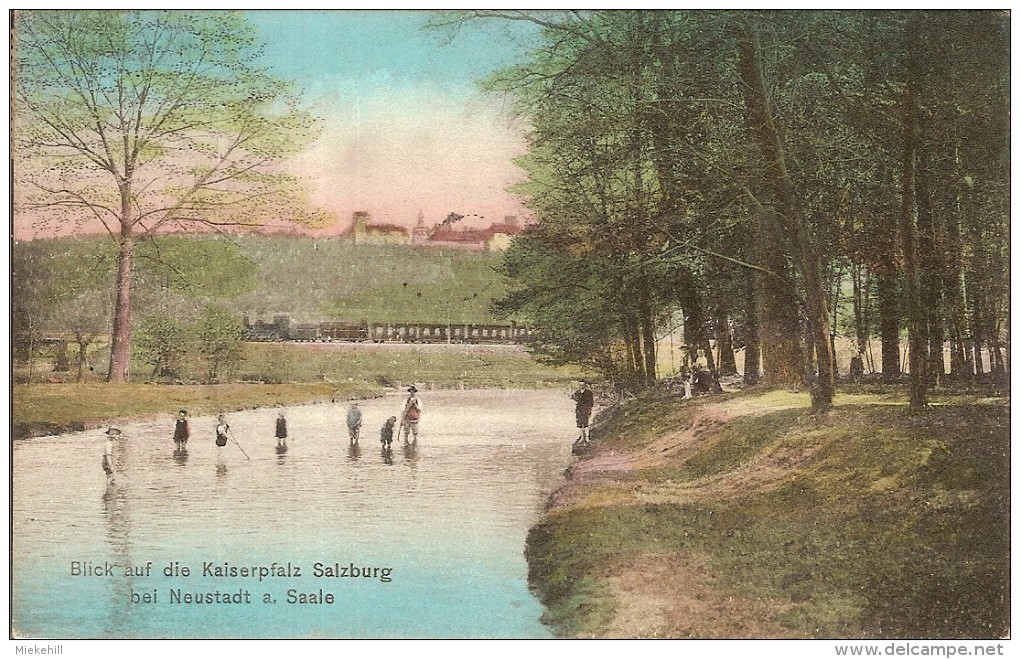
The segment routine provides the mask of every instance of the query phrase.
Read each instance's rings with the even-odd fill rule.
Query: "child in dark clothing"
[[[286,440],[288,435],[287,428],[287,423],[284,412],[280,411],[277,418],[275,435],[278,441],[277,448],[286,447]]]
[[[186,451],[187,442],[190,437],[190,427],[187,418],[187,411],[183,409],[179,411],[178,417],[175,423],[174,433],[175,453],[181,453]]]
[[[394,429],[397,420],[397,416],[390,416],[382,427],[380,436],[382,445],[384,449],[390,448],[393,439]]]

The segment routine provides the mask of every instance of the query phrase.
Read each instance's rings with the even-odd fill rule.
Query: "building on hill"
[[[502,251],[508,248],[512,239],[523,230],[519,225],[515,216],[506,216],[502,223],[495,223],[484,229],[472,229],[468,228],[460,229],[437,227],[431,232],[425,245],[430,246],[449,247],[488,252]]]
[[[411,243],[415,246],[424,246],[428,244],[430,235],[430,231],[424,224],[424,212],[419,212],[417,223],[411,234]]]
[[[430,247],[449,247],[482,252],[487,251],[489,236],[485,230],[473,229],[453,229],[445,228],[435,230],[430,234],[426,245]]]
[[[437,224],[430,228],[426,227],[424,212],[419,212],[417,223],[412,229],[390,223],[372,223],[369,212],[359,211],[354,213],[352,226],[340,236],[349,239],[356,245],[412,245],[418,247],[444,247],[479,252],[489,252],[502,251],[508,248],[512,239],[523,230],[515,216],[506,216],[502,222],[492,224],[487,228],[454,228],[444,223]]]
[[[405,227],[389,223],[372,223],[370,213],[363,211],[358,211],[353,214],[353,224],[349,233],[353,239],[354,244],[359,245],[371,244],[376,245],[411,245],[411,236]]]
[[[502,251],[508,248],[513,238],[524,230],[518,223],[516,216],[505,216],[503,223],[495,223],[489,227],[488,231],[490,235],[487,242],[487,251]]]

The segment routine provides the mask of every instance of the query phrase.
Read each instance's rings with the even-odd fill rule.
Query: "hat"
[[[416,387],[413,385],[412,385],[408,388],[408,392],[412,393],[416,393],[418,391]]]
[[[119,435],[121,434],[121,430],[117,428],[113,427],[109,427],[105,433],[105,434],[110,435]]]

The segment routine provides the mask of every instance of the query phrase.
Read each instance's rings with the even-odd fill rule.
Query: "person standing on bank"
[[[190,427],[187,418],[187,411],[182,409],[179,412],[178,418],[176,419],[174,431],[175,454],[186,453],[186,446],[187,442],[190,437]]]
[[[216,438],[215,441],[217,448],[217,468],[225,468],[223,456],[223,448],[227,445],[228,435],[230,428],[223,414],[217,416],[217,423],[215,429]]]
[[[581,379],[579,389],[570,396],[575,402],[575,410],[576,424],[579,429],[580,433],[577,441],[585,444],[589,442],[589,420],[594,404],[593,392],[589,389],[587,381]]]
[[[416,387],[413,385],[408,388],[409,395],[405,403],[401,419],[401,423],[403,427],[404,441],[407,444],[409,434],[413,434],[415,444],[417,441],[418,429],[418,425],[423,409],[422,402],[418,396]]]
[[[286,447],[286,440],[288,435],[287,424],[284,411],[280,411],[276,420],[275,431],[275,436],[277,439],[277,448]]]
[[[349,432],[350,444],[354,445],[358,443],[359,439],[360,428],[362,424],[362,413],[358,406],[358,402],[352,402],[347,413],[346,422]]]

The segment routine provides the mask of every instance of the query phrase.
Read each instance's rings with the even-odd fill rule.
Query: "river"
[[[218,469],[213,435],[214,417],[193,417],[187,458],[173,455],[173,418],[125,424],[115,440],[116,482],[108,487],[100,465],[105,437],[101,429],[14,442],[13,452],[12,541],[12,632],[20,638],[328,638],[549,638],[551,633],[540,621],[542,606],[528,591],[524,539],[571,459],[572,403],[561,391],[422,391],[425,408],[416,450],[396,442],[390,454],[380,450],[379,429],[387,415],[398,415],[404,398],[395,396],[359,402],[365,418],[359,450],[350,449],[344,421],[348,403],[325,403],[227,414],[236,442],[225,449],[226,469]],[[273,420],[284,409],[290,432],[285,454],[277,452]]]

